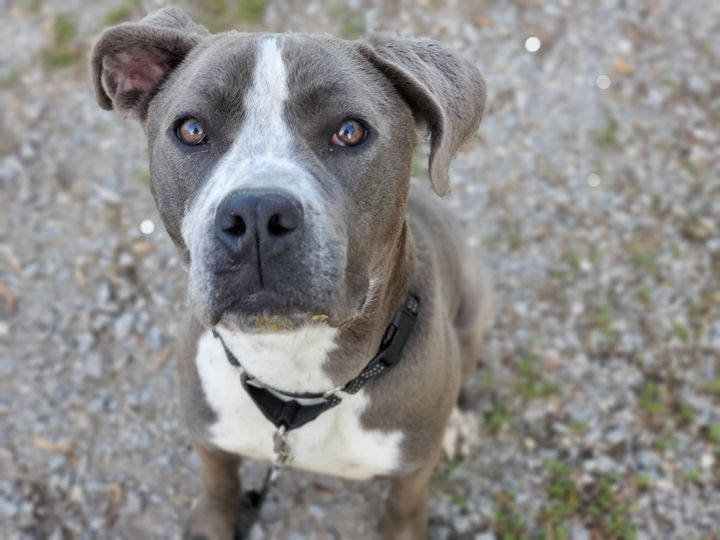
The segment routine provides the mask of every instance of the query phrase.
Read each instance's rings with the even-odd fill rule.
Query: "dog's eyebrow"
[[[310,85],[293,92],[293,99],[300,101],[300,100],[323,99],[339,94],[346,90],[346,86],[335,82],[325,82],[323,83]]]
[[[201,87],[197,91],[198,96],[203,100],[212,103],[213,107],[219,108],[226,112],[231,110],[235,110],[243,106],[243,93],[235,86],[219,81],[218,83]]]

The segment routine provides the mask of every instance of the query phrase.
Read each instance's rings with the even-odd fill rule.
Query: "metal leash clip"
[[[291,449],[288,441],[288,437],[286,429],[284,425],[281,425],[275,433],[273,437],[273,448],[275,456],[275,463],[280,466],[288,465],[293,459]]]

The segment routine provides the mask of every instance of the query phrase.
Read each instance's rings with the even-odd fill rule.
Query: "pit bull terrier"
[[[490,318],[490,290],[482,270],[450,212],[423,186],[410,185],[411,161],[422,129],[430,132],[429,179],[437,196],[449,192],[448,168],[453,157],[480,125],[485,101],[485,83],[476,68],[432,40],[373,35],[355,42],[322,35],[223,33],[212,35],[176,7],[161,9],[138,23],[122,23],[103,32],[91,55],[91,76],[99,106],[139,119],[148,137],[152,191],[165,227],[186,261],[192,314],[182,338],[180,377],[184,416],[202,464],[204,492],[185,525],[187,538],[230,539],[235,534],[240,483],[238,468],[243,458],[266,460],[351,479],[392,477],[391,488],[380,526],[382,537],[417,539],[426,536],[426,489],[464,378],[479,361],[481,340]]]

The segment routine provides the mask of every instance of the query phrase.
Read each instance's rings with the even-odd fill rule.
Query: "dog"
[[[449,418],[455,415],[463,378],[477,367],[482,339],[491,317],[491,290],[479,258],[470,252],[459,224],[431,190],[411,183],[411,159],[424,130],[430,135],[429,180],[437,196],[449,193],[449,163],[482,122],[486,91],[478,69],[434,41],[373,34],[356,42],[318,35],[226,32],[212,35],[176,7],[156,11],[138,23],[124,23],[105,30],[91,52],[91,76],[98,105],[138,119],[147,134],[153,196],[166,229],[188,267],[188,295],[192,313],[181,339],[180,374],[183,414],[202,465],[203,493],[188,518],[184,533],[187,538],[231,539],[237,527],[241,459],[258,459],[351,479],[391,477],[391,489],[378,527],[383,538],[421,538],[427,535],[426,503],[429,478],[439,458]]]

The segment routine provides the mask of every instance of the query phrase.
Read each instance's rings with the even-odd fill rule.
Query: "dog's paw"
[[[221,509],[214,506],[201,499],[194,508],[185,526],[183,534],[183,540],[235,540],[235,533],[236,516],[233,511],[226,509]]]
[[[448,460],[459,458],[464,459],[470,456],[472,451],[479,441],[479,430],[477,416],[471,411],[461,411],[458,407],[454,407],[447,424],[442,443],[443,455]]]

